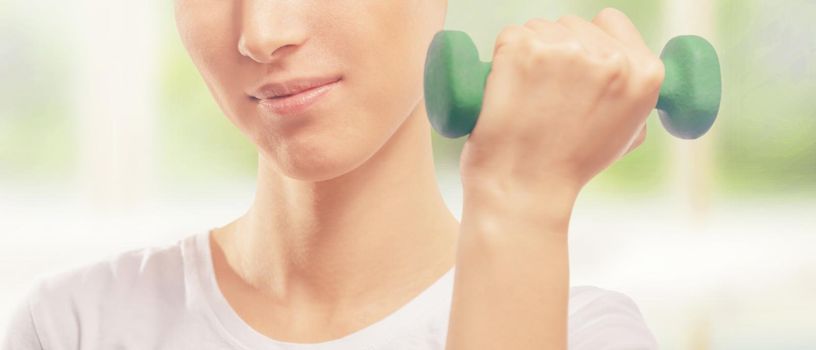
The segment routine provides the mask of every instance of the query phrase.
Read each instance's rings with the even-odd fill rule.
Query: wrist
[[[499,230],[506,232],[513,227],[515,231],[534,231],[566,236],[569,222],[574,205],[581,188],[580,185],[559,179],[540,179],[532,184],[519,181],[515,179],[483,179],[463,181],[464,204],[462,218],[463,223],[469,222],[468,226],[480,231]]]

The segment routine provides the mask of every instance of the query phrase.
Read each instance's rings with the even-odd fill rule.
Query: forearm
[[[567,233],[570,216],[577,192],[564,187],[534,193],[507,190],[499,186],[467,191],[460,232],[453,297],[446,350],[512,349],[523,350],[566,349],[569,278]]]

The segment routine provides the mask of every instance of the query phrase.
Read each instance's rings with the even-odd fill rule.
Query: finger
[[[523,26],[529,28],[536,33],[539,39],[546,43],[559,43],[573,41],[577,39],[573,32],[559,23],[541,18],[535,18],[528,21]]]
[[[530,35],[535,35],[535,32],[531,29],[525,26],[513,25],[504,28],[499,34],[496,39],[493,52],[493,56],[495,57],[497,52],[503,47],[505,46],[519,41]]]
[[[623,12],[613,8],[605,8],[591,21],[611,36],[618,40],[625,47],[629,49],[633,52],[642,54],[651,52],[635,25],[631,21]]]
[[[577,16],[571,15],[566,15],[559,18],[556,22],[571,30],[582,40],[591,51],[597,54],[601,57],[607,57],[616,52],[625,52],[626,50],[618,40],[609,35],[597,26]]]

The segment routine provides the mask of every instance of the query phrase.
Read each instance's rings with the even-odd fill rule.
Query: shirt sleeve
[[[30,306],[30,301],[33,295],[33,290],[16,305],[11,317],[8,321],[7,329],[5,330],[3,339],[0,343],[2,350],[43,350],[32,314]]]
[[[651,350],[658,349],[657,341],[649,329],[637,306],[632,299],[623,293],[592,287],[583,287],[578,289],[575,296],[576,302],[575,309],[571,314],[569,322],[569,350]]]

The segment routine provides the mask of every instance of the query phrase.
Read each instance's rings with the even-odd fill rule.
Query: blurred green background
[[[816,243],[816,40],[816,0],[626,0],[612,1],[578,0],[530,1],[450,0],[446,28],[470,32],[487,61],[497,34],[506,24],[520,24],[533,17],[555,18],[568,12],[589,19],[607,5],[628,13],[655,53],[674,35],[703,34],[718,49],[723,71],[723,98],[719,118],[709,134],[693,142],[674,140],[662,128],[655,112],[650,118],[646,143],[593,180],[578,203],[571,226],[571,257],[573,282],[600,285],[626,292],[636,300],[664,349],[816,349],[816,301],[816,260],[812,251]],[[255,149],[221,113],[181,45],[174,26],[171,1],[140,2],[89,0],[75,2],[15,0],[0,2],[0,260],[0,301],[14,299],[37,274],[127,248],[179,238],[199,227],[224,223],[248,207],[257,164]],[[460,207],[456,165],[464,139],[450,140],[433,135],[441,186],[454,212]],[[10,304],[0,302],[0,313]]]
[[[813,196],[816,185],[816,112],[812,102],[816,91],[816,31],[812,23],[816,1],[718,0],[708,2],[712,15],[708,37],[718,49],[723,67],[724,95],[720,116],[711,135],[712,173],[715,178],[714,190],[726,196]],[[71,38],[66,38],[60,28],[70,26],[54,11],[31,11],[39,5],[29,4],[16,11],[14,2],[4,2],[2,35],[3,49],[0,132],[0,170],[3,181],[42,179],[46,181],[63,181],[76,175],[78,144],[75,123],[65,114],[74,108],[72,97],[77,60]],[[169,2],[159,4],[156,83],[157,95],[155,151],[159,183],[174,186],[191,181],[206,181],[254,176],[256,158],[252,147],[220,113],[180,44],[171,17]],[[670,37],[681,33],[666,34],[663,24],[667,14],[665,1],[620,0],[616,1],[504,1],[501,5],[485,0],[451,0],[446,28],[468,31],[472,34],[486,60],[496,34],[506,24],[523,22],[532,17],[556,18],[563,13],[574,13],[589,19],[606,5],[621,9],[631,17],[652,49],[657,53]],[[615,165],[596,179],[597,186],[609,191],[639,192],[658,191],[666,185],[668,134],[662,130],[654,115],[650,120],[650,133],[644,146]],[[455,163],[463,140],[445,140],[434,136],[439,162]]]

